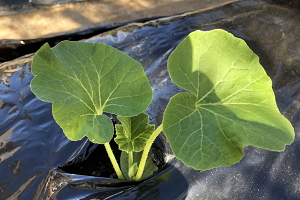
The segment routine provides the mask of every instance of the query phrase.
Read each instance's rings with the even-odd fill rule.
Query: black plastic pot
[[[51,104],[41,102],[32,94],[29,85],[33,76],[30,71],[31,56],[4,63],[0,65],[0,151],[0,199],[144,199],[274,199],[300,199],[299,180],[300,164],[299,134],[300,104],[300,72],[299,68],[300,60],[300,10],[298,1],[275,1],[251,0],[232,3],[221,7],[165,18],[154,20],[141,24],[130,24],[90,38],[86,42],[102,42],[113,46],[125,52],[132,57],[142,63],[154,92],[153,101],[147,111],[150,115],[151,123],[156,124],[161,122],[162,114],[171,96],[181,91],[171,81],[167,71],[167,59],[178,43],[194,30],[224,29],[245,40],[253,51],[259,56],[260,62],[273,81],[273,87],[279,109],[284,116],[290,120],[295,130],[296,135],[294,143],[286,147],[285,151],[278,153],[251,147],[244,148],[245,157],[238,163],[229,167],[222,167],[206,171],[198,171],[188,167],[175,158],[168,161],[160,169],[158,173],[147,179],[137,183],[106,178],[78,175],[63,172],[60,167],[85,160],[96,147],[85,139],[77,142],[72,142],[68,140],[53,119],[51,113]],[[171,157],[166,143],[165,160]]]

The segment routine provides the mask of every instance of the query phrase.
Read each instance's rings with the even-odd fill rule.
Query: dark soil
[[[99,144],[95,149],[88,157],[87,159],[79,163],[74,164],[62,167],[61,169],[67,173],[85,175],[99,177],[103,177],[119,179],[118,178],[108,156],[105,148],[103,144]],[[110,143],[111,147],[116,158],[118,162],[119,164],[120,162],[121,151],[118,148],[118,146],[113,139]]]

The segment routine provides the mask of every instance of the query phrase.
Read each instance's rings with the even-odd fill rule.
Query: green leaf
[[[129,156],[127,152],[123,151],[122,150],[120,160],[120,164],[121,170],[126,180],[131,180],[130,176],[129,175],[130,166],[129,165]],[[135,161],[133,164],[136,163]]]
[[[117,138],[116,136],[115,141],[119,146],[119,149],[124,151],[129,152],[133,151],[138,152],[143,150],[148,140],[154,131],[155,130],[155,126],[154,125],[150,125],[148,124],[149,118],[147,114],[143,113],[133,117],[129,117],[117,116],[117,117],[121,123],[121,125],[117,124],[115,125]]]
[[[48,44],[43,45],[34,57],[32,65],[32,72],[35,77],[31,83],[31,88],[33,92],[40,100],[53,103],[53,115],[55,120],[61,127],[68,138],[73,141],[82,139],[85,135],[92,141],[96,143],[105,143],[110,141],[113,135],[113,125],[111,121],[103,112],[126,116],[134,116],[146,110],[152,99],[152,91],[147,78],[140,63],[139,63],[124,53],[114,48],[104,44],[64,41],[51,49]]]
[[[136,174],[138,170],[138,163],[134,163],[129,169],[129,176],[130,180],[133,180],[135,175],[136,175]]]
[[[121,155],[120,162],[121,169],[126,180],[133,180],[135,175],[136,175],[135,167],[133,167],[135,164],[137,167],[140,162],[142,155],[143,151],[139,152],[132,152],[133,154],[133,164],[130,168],[129,164],[129,156],[127,152],[123,151],[122,151]],[[153,172],[157,170],[158,169],[156,165],[153,162],[151,158],[151,152],[149,152],[148,155],[143,174],[141,178],[142,179],[144,179],[153,174]],[[130,173],[130,169],[132,170],[132,173]],[[134,170],[135,172],[134,174],[133,172]],[[128,175],[130,174],[131,176]]]
[[[163,124],[163,130],[169,141],[175,156],[191,167],[201,170],[205,170],[221,166],[227,166],[237,162],[243,157],[243,147],[250,145],[268,150],[281,151],[294,140],[294,131],[289,121],[281,115],[277,107],[271,81],[260,64],[258,56],[251,51],[244,41],[223,30],[213,30],[207,32],[195,31],[182,41],[169,57],[168,68],[171,79],[178,86],[189,92],[178,94],[172,97],[164,113]]]

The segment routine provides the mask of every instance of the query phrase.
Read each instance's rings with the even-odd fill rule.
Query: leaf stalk
[[[129,168],[132,167],[133,163],[133,152],[132,151],[128,153],[129,155]]]
[[[125,179],[122,173],[118,164],[114,155],[110,146],[109,142],[108,142],[104,144],[105,147],[108,155],[110,159],[114,169],[118,177],[118,179],[122,180],[126,180]]]
[[[148,140],[145,146],[140,163],[138,169],[135,179],[137,181],[139,181],[141,179],[144,169],[150,149],[154,141],[160,133],[161,132],[163,128],[163,124],[161,124],[153,133]]]

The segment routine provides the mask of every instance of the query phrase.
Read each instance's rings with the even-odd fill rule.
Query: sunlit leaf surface
[[[243,157],[243,147],[250,145],[257,147],[275,151],[283,151],[286,145],[291,143],[294,138],[294,130],[288,120],[281,115],[277,107],[271,81],[260,64],[258,56],[251,51],[244,41],[223,30],[214,30],[206,32],[195,31],[182,41],[169,57],[168,68],[171,79],[178,87],[185,89],[189,93],[181,93],[172,97],[164,113],[163,130],[169,141],[175,156],[188,165],[196,169],[204,170],[222,166],[227,166],[237,162]]]
[[[48,44],[43,45],[34,57],[32,65],[32,72],[35,77],[31,83],[31,88],[33,92],[40,100],[53,103],[53,115],[56,122],[60,125],[67,137],[71,140],[79,140],[85,136],[95,143],[105,143],[111,140],[113,133],[113,125],[111,121],[103,112],[126,116],[134,116],[146,110],[152,99],[152,90],[150,86],[141,64],[122,52],[110,46],[100,43],[92,43],[64,41],[51,49]]]
[[[127,117],[117,116],[117,117],[121,123],[121,124],[115,124],[117,138],[116,136],[115,141],[119,146],[119,149],[124,151],[129,152],[133,151],[138,152],[143,150],[148,140],[154,131],[155,130],[155,126],[154,125],[150,125],[148,124],[149,118],[145,113],[142,113],[138,115],[133,117]]]

